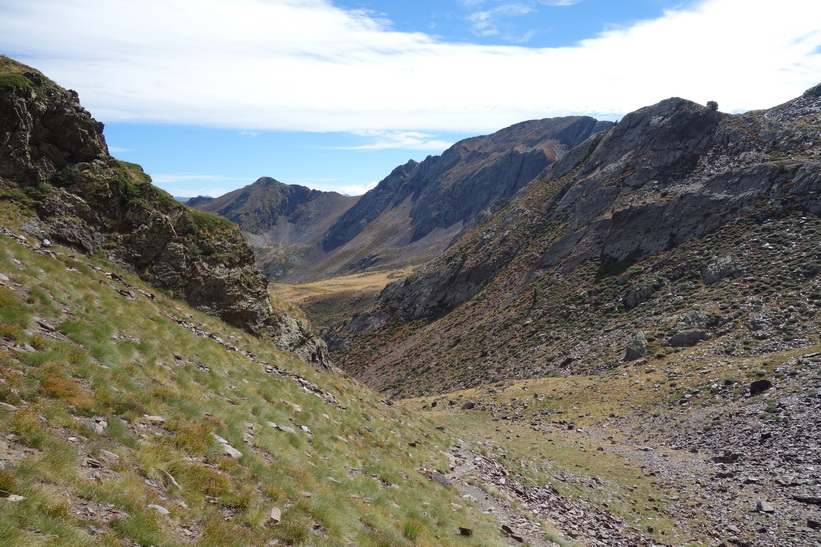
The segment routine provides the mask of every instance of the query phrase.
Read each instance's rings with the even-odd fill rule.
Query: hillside
[[[165,289],[196,307],[255,334],[266,336],[284,350],[295,352],[299,357],[318,366],[330,367],[326,345],[309,331],[309,327],[288,314],[274,309],[268,296],[266,279],[254,265],[253,254],[236,225],[215,215],[204,214],[178,203],[171,196],[153,185],[140,166],[119,161],[110,156],[102,133],[104,128],[80,104],[76,92],[67,91],[37,71],[5,57],[0,58],[0,194],[20,206],[29,216],[21,229],[36,240],[65,243],[88,255],[99,254],[135,273],[155,287]]]
[[[43,248],[15,228],[24,219],[8,200],[0,200],[4,228],[0,237],[0,511],[0,545],[16,545],[388,545],[437,544],[504,545],[497,525],[461,499],[454,487],[441,485],[419,469],[449,470],[445,449],[458,442],[448,433],[436,430],[430,422],[388,405],[355,382],[308,366],[257,338],[183,304],[104,260],[80,256],[62,246]],[[459,526],[472,529],[472,537],[459,536]]]
[[[421,263],[441,253],[461,230],[477,217],[511,196],[546,167],[590,135],[611,125],[588,117],[566,117],[523,122],[489,135],[462,140],[439,156],[430,156],[422,162],[411,161],[398,167],[374,188],[357,199],[285,185],[268,178],[214,200],[195,200],[189,204],[199,209],[217,213],[237,223],[246,234],[257,255],[257,263],[271,280],[294,283]]]
[[[330,345],[341,366],[384,394],[396,398],[423,396],[398,403],[484,441],[498,460],[517,462],[514,475],[495,472],[493,464],[474,459],[473,471],[490,479],[498,490],[590,544],[610,544],[610,539],[582,534],[598,527],[580,521],[587,510],[603,506],[671,545],[815,545],[821,538],[818,434],[821,429],[819,387],[821,278],[821,85],[795,99],[767,110],[731,115],[675,97],[626,115],[616,126],[587,140],[547,169],[492,218],[468,231],[444,255],[385,288],[371,310],[337,326]],[[335,300],[327,294],[307,306],[312,314],[334,316]],[[554,490],[584,501],[584,509],[552,501]]]
[[[333,343],[343,367],[389,394],[406,396],[457,389],[501,379],[593,373],[620,366],[631,346],[630,359],[650,359],[710,340],[715,356],[761,354],[808,345],[817,337],[816,311],[821,257],[818,253],[820,166],[818,157],[820,88],[814,88],[798,99],[766,111],[731,116],[681,99],[670,99],[625,116],[618,125],[587,140],[550,167],[493,218],[469,232],[437,260],[383,290],[376,308],[340,327]]]

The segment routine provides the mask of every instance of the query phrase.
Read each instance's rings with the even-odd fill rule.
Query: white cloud
[[[352,196],[357,196],[365,194],[368,191],[376,187],[378,183],[376,180],[372,182],[367,184],[357,185],[347,185],[332,189],[332,191],[336,191],[340,193]]]
[[[241,177],[231,177],[207,174],[149,174],[154,184],[176,197],[188,197],[205,196],[218,197],[234,189],[249,184],[254,181]]]
[[[569,48],[533,48],[445,43],[425,34],[393,31],[383,16],[335,8],[328,0],[31,0],[0,3],[0,51],[35,66],[63,85],[78,90],[84,105],[100,120],[195,124],[249,130],[360,131],[487,131],[526,119],[569,114],[616,116],[675,94],[698,101],[717,100],[724,112],[766,107],[785,101],[818,82],[821,71],[821,2],[782,0],[778,3],[741,0],[706,0],[667,12],[660,18],[609,31]],[[490,20],[481,32],[500,31]]]

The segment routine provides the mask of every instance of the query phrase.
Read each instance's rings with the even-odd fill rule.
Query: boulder
[[[676,333],[667,340],[667,345],[674,347],[689,347],[697,345],[698,343],[707,339],[709,335],[705,332],[700,330],[684,330]]]
[[[638,331],[631,340],[627,343],[624,359],[626,361],[632,361],[643,357],[647,352],[647,338],[643,331]]]
[[[711,285],[721,280],[737,276],[743,274],[744,269],[734,263],[731,257],[725,256],[711,262],[706,265],[702,270],[702,279],[705,285]]]
[[[750,384],[750,394],[753,396],[761,394],[773,387],[772,381],[765,379],[754,381]]]

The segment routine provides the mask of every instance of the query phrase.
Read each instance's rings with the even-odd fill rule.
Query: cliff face
[[[821,210],[821,93],[816,86],[801,97],[771,110],[731,116],[676,97],[629,114],[610,130],[594,135],[553,164],[493,218],[464,235],[445,255],[406,280],[387,286],[375,311],[356,318],[340,331],[334,343],[347,366],[375,385],[391,384],[394,393],[418,393],[428,373],[413,377],[413,370],[432,370],[451,379],[441,389],[474,384],[484,379],[585,371],[583,363],[620,358],[635,331],[674,320],[659,295],[678,295],[687,283],[686,304],[696,309],[709,308],[718,288],[743,272],[770,275],[761,260],[762,250],[751,244],[769,222],[785,222],[785,230],[815,222]],[[815,274],[790,276],[786,268],[803,259],[786,255],[777,260],[796,298],[816,284]],[[385,357],[374,360],[364,344],[378,343],[393,348]],[[696,343],[713,335],[702,329],[701,334],[673,339]],[[795,248],[811,248],[812,232],[806,233]],[[712,325],[728,323],[722,314]],[[425,349],[439,342],[437,352]],[[669,339],[666,330],[657,338]]]
[[[140,167],[110,158],[102,133],[103,126],[78,104],[76,92],[66,91],[32,69],[2,57],[0,64],[0,174],[3,189],[10,195],[23,196],[21,200],[36,215],[23,226],[31,235],[71,245],[87,253],[103,252],[156,287],[167,289],[196,307],[255,334],[271,336],[280,348],[320,366],[330,365],[325,345],[305,328],[273,310],[267,292],[267,280],[253,265],[253,254],[237,227],[225,219],[195,211],[176,202],[171,196],[152,185]]]
[[[546,167],[589,136],[610,126],[611,122],[600,122],[590,117],[566,117],[522,122],[489,135],[467,139],[456,144],[439,156],[432,156],[419,163],[412,161],[397,168],[374,189],[365,194],[361,199],[335,222],[322,242],[323,250],[334,257],[325,267],[338,268],[338,264],[381,264],[437,255],[446,249],[460,231],[483,214],[487,214],[512,196]]]

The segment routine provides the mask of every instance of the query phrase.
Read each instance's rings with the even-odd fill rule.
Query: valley
[[[674,97],[629,113],[616,124],[579,116],[529,121],[458,143],[441,155],[399,166],[367,194],[355,198],[283,184],[268,176],[218,199],[194,199],[192,210],[152,184],[140,166],[111,157],[102,129],[71,93],[32,68],[0,56],[0,478],[0,545],[343,545],[752,546],[819,545],[821,534],[821,85],[771,109],[735,114]]]

